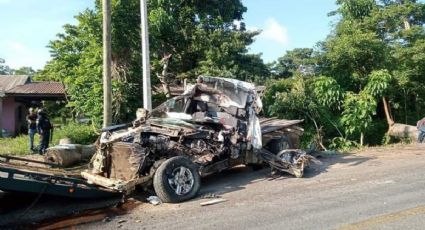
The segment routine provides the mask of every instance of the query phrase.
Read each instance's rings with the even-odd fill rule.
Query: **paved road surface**
[[[298,179],[287,175],[274,179],[269,178],[269,170],[252,171],[249,167],[240,167],[203,179],[201,194],[213,193],[221,195],[227,202],[204,207],[199,204],[207,199],[198,198],[181,204],[163,204],[156,206],[142,202],[131,202],[131,211],[127,214],[110,218],[109,221],[103,221],[77,226],[74,229],[211,229],[325,229],[425,229],[425,145],[412,145],[389,148],[372,148],[353,154],[343,154],[320,157],[323,164],[308,169],[305,178]],[[30,209],[27,208],[34,198],[21,196],[18,201],[6,196],[0,199],[0,222],[8,223],[19,218],[18,222],[36,220],[61,215],[69,215],[83,209],[97,207],[117,201],[75,201],[67,199],[54,199],[46,197]],[[15,209],[8,211],[7,202],[14,204],[22,199],[22,209]],[[80,219],[70,220],[71,224],[78,223]],[[99,218],[103,219],[103,214],[96,214]],[[114,209],[108,213],[117,213]],[[83,215],[82,219],[91,217]],[[142,200],[143,196],[136,197]]]
[[[254,171],[243,166],[204,180],[201,193],[217,193],[229,201],[202,208],[199,203],[206,200],[200,198],[181,204],[164,204],[157,206],[144,203],[127,215],[116,217],[110,221],[93,223],[78,227],[78,229],[237,229],[395,229],[425,229],[425,146],[411,145],[387,149],[383,148],[371,149],[351,155],[338,155],[321,158],[323,165],[308,169],[306,178],[298,179],[286,175],[273,180],[268,179],[269,170]]]

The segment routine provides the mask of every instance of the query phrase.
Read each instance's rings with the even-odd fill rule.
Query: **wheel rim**
[[[187,168],[183,166],[182,166],[175,168],[172,172],[170,176],[171,176],[168,180],[168,182],[170,186],[174,191],[177,195],[185,195],[189,193],[192,189],[194,184],[194,178],[192,172]]]

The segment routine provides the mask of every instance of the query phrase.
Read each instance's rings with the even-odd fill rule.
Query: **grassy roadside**
[[[90,125],[86,125],[73,123],[70,123],[59,128],[55,128],[53,132],[53,137],[52,142],[49,146],[57,145],[59,142],[59,140],[66,137],[71,139],[73,143],[84,144],[90,144],[94,142],[98,136]],[[0,138],[0,154],[15,155],[24,155],[31,154],[29,147],[29,139],[28,135],[21,135],[14,138]],[[34,145],[38,147],[39,141],[39,136],[35,135]]]

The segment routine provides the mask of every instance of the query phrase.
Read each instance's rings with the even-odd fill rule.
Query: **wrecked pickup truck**
[[[263,105],[254,84],[231,79],[212,77],[202,77],[200,82],[194,85],[188,86],[182,95],[171,99],[151,111],[138,109],[134,123],[108,127],[102,130],[101,136],[97,143],[97,150],[90,163],[90,168],[80,174],[91,183],[127,194],[132,192],[136,186],[148,186],[152,185],[158,197],[164,202],[175,203],[190,199],[198,193],[201,183],[200,178],[241,164],[254,165],[270,164],[272,168],[302,177],[304,169],[314,158],[302,151],[296,150],[299,144],[299,138],[304,130],[297,126],[303,120],[282,120],[271,118],[258,118]]]

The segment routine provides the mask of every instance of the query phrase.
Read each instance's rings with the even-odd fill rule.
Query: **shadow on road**
[[[223,194],[235,191],[244,189],[248,184],[255,183],[269,179],[270,175],[270,170],[267,166],[260,170],[254,170],[249,166],[238,166],[231,169],[223,171],[223,172],[216,174],[203,178],[201,187],[200,196],[211,193],[216,194]]]
[[[333,165],[338,164],[344,167],[356,166],[364,163],[370,160],[375,159],[374,157],[368,157],[360,156],[350,153],[340,153],[328,154],[320,153],[316,155],[316,158],[322,162],[322,164],[320,165],[312,165],[305,170],[304,175],[305,178],[311,178],[316,176],[325,172],[327,172],[328,168]]]
[[[266,180],[283,180],[289,178],[293,178],[294,176],[287,173],[278,173],[272,176],[270,168],[266,165],[263,169],[256,171],[249,166],[239,166],[228,170],[203,178],[200,196],[212,193],[218,195],[245,189],[248,184],[255,183]],[[327,172],[330,166],[338,164],[342,167],[348,167],[360,165],[374,158],[361,156],[349,153],[338,153],[334,154],[320,154],[315,157],[323,163],[320,165],[313,164],[306,168],[304,172],[304,178],[312,178],[320,174]]]
[[[59,217],[70,216],[89,210],[111,207],[118,203],[120,199],[115,197],[111,198],[95,199],[75,199],[45,195],[39,196],[37,194],[19,193],[6,193],[0,200],[1,207],[0,210],[0,229],[33,229],[32,225],[36,226],[45,220],[54,219]]]

